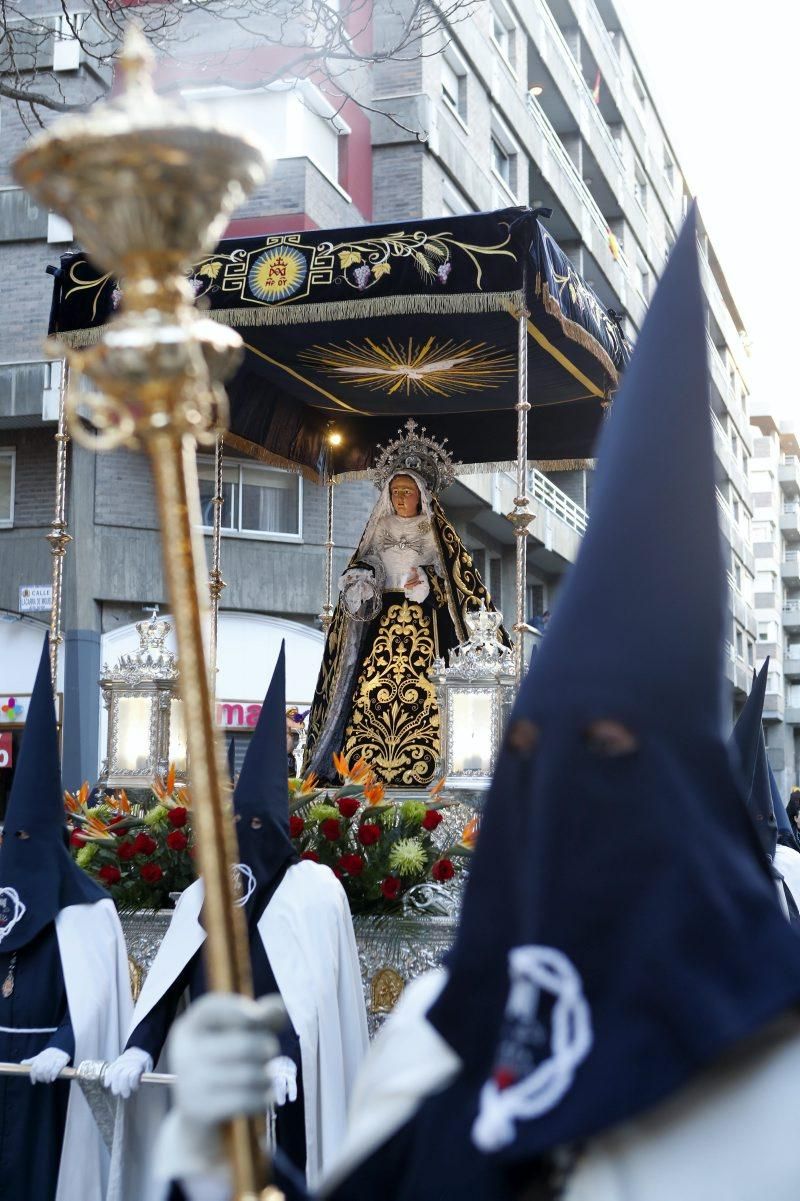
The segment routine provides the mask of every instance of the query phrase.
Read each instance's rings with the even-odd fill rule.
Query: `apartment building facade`
[[[370,117],[351,100],[337,111],[316,84],[289,80],[242,92],[223,84],[190,93],[247,129],[268,130],[276,156],[270,177],[236,215],[227,233],[236,236],[428,217],[523,204],[552,209],[548,226],[605,303],[620,314],[634,339],[686,207],[687,193],[680,166],[612,3],[562,0],[490,0],[425,55],[376,64],[368,82]],[[50,553],[46,538],[52,518],[59,366],[45,361],[40,348],[49,306],[50,280],[45,269],[71,246],[71,231],[57,218],[37,210],[11,181],[8,164],[29,134],[13,105],[0,100],[0,248],[11,318],[0,330],[0,557],[0,700],[30,691],[32,650],[47,614],[19,621],[20,587],[49,581]],[[258,701],[276,638],[289,638],[290,693],[299,703],[308,699],[321,646],[319,622],[326,539],[324,491],[295,477],[230,455],[225,468],[225,517],[219,697]],[[102,740],[100,705],[78,706],[79,685],[99,676],[101,664],[132,648],[145,605],[165,604],[152,486],[144,459],[124,452],[97,458],[71,444],[68,472],[69,545],[65,571],[63,691],[73,701],[65,706],[65,769],[69,784],[96,773]],[[720,508],[731,555],[732,604],[728,670],[735,697],[745,695],[756,637],[747,473],[753,438],[748,420],[747,360],[739,317],[706,234],[701,241],[703,275],[709,302],[709,332]],[[528,555],[528,616],[539,615],[554,605],[559,583],[576,554],[591,502],[591,471],[531,472],[534,517]],[[514,534],[506,518],[515,490],[510,476],[464,476],[443,499],[501,608],[511,615],[514,603]],[[368,484],[348,484],[336,488],[334,579],[356,543],[374,495]],[[61,84],[77,90],[91,82],[91,66],[64,51],[65,30],[55,25],[51,53],[65,64]],[[201,458],[201,500],[211,496],[212,464]],[[388,17],[377,3],[373,29],[379,45]],[[51,0],[30,0],[44,14]]]
[[[768,656],[769,664],[764,714],[769,760],[784,794],[798,781],[800,746],[800,443],[792,425],[777,422],[770,414],[755,404],[751,416],[754,429],[754,451],[750,466],[750,483],[754,507],[752,536],[755,561],[755,583],[754,604],[757,629],[756,666],[760,668]]]

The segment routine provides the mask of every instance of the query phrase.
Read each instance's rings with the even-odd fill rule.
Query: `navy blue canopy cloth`
[[[607,311],[531,209],[512,208],[490,213],[330,231],[312,231],[223,241],[215,252],[194,265],[191,280],[200,307],[241,332],[248,353],[230,387],[232,444],[264,460],[293,466],[320,480],[326,473],[327,434],[342,434],[334,465],[337,475],[369,469],[376,444],[390,439],[408,416],[421,418],[432,435],[448,438],[453,456],[464,464],[499,462],[515,457],[520,313],[526,313],[530,405],[528,458],[548,462],[590,457],[606,403],[630,352],[614,314]],[[125,294],[111,276],[99,273],[82,253],[63,256],[56,278],[50,331],[75,345],[89,342]]]

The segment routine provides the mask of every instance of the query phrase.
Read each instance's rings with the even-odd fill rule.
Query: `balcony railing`
[[[546,476],[537,469],[533,468],[530,474],[530,488],[532,496],[539,501],[580,534],[584,534],[588,524],[588,513],[573,501]]]
[[[555,18],[544,0],[539,0],[538,6],[543,19],[571,78],[577,94],[577,98],[583,110],[588,112],[594,128],[614,159],[616,167],[624,177],[624,163],[613,135],[593,98],[591,90]]]
[[[608,246],[610,228],[606,219],[552,124],[537,99],[528,93],[528,109],[554,157],[562,168],[573,190],[580,205],[590,218],[600,235],[604,244]],[[632,282],[632,276],[629,264],[620,246],[615,257],[623,279],[627,282]]]

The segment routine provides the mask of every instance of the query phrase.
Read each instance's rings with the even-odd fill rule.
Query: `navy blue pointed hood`
[[[523,684],[507,730],[469,879],[447,985],[428,1017],[463,1060],[463,1074],[441,1097],[441,1111],[468,1106],[472,1145],[506,1163],[523,1163],[636,1115],[681,1088],[721,1053],[800,1000],[800,942],[781,914],[722,729],[725,584],[715,491],[704,312],[693,209],[665,269],[599,447],[591,521],[534,665]]]
[[[778,833],[777,839],[778,843],[796,851],[800,851],[800,846],[791,827],[787,812],[783,804],[778,785],[768,759],[767,766],[774,815],[777,823]]]
[[[778,828],[773,806],[762,720],[769,661],[768,656],[758,674],[754,674],[751,690],[731,735],[731,750],[737,753],[743,776],[747,809],[754,822],[763,850],[771,863],[774,859],[778,836]]]
[[[27,716],[24,733],[5,819],[0,857],[0,951],[13,952],[27,944],[67,906],[108,899],[108,894],[76,865],[65,844],[64,835],[65,821],[56,714],[51,682],[49,640],[46,636]]]
[[[249,897],[245,906],[250,924],[258,921],[288,866],[299,858],[289,836],[289,811],[285,723],[285,647],[282,643],[272,678],[234,791],[234,808],[240,859],[252,875],[247,875]]]

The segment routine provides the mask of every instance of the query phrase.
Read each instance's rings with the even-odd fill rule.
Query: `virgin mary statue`
[[[437,494],[454,480],[455,468],[450,454],[410,418],[403,435],[385,447],[371,474],[380,493],[355,553],[339,581],[339,596],[328,634],[309,720],[304,772],[314,771],[323,781],[333,777],[332,755],[341,750],[349,761],[362,755],[378,779],[389,787],[424,787],[434,779],[440,752],[440,720],[434,687],[429,676],[432,662],[469,636],[463,617],[469,608],[494,608],[469,554],[437,501]]]

